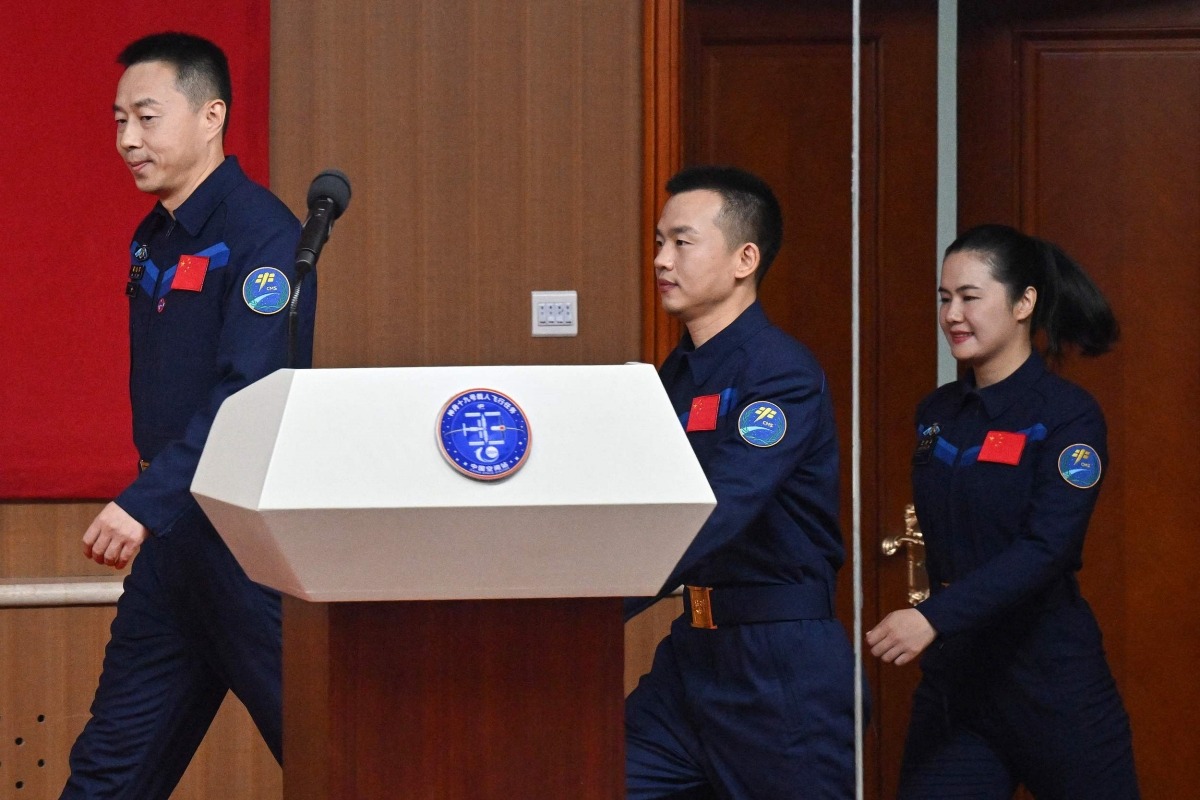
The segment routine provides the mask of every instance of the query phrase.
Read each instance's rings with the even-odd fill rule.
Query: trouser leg
[[[841,624],[834,620],[804,620],[743,625],[712,631],[688,631],[687,659],[693,667],[687,674],[687,702],[701,733],[706,765],[719,796],[731,800],[852,800],[855,796],[854,675],[853,652]],[[682,659],[684,648],[677,642],[676,655]]]
[[[656,653],[654,667],[628,699],[626,708],[628,797],[634,800],[657,798],[719,798],[723,800],[845,800],[855,793],[852,650],[840,625],[831,619],[735,626],[714,630],[697,630],[678,620]]]
[[[1038,800],[1138,800],[1140,794],[1134,764],[1129,719],[1106,663],[1100,658],[1090,664],[1077,663],[1074,670],[1054,676],[1052,685],[1045,687],[1040,702],[1030,702],[1023,696],[1008,703],[998,703],[1008,737],[1012,742],[1020,780]]]
[[[715,800],[717,796],[710,787],[700,763],[701,746],[687,718],[682,695],[683,689],[670,641],[668,636],[657,648],[652,668],[626,700],[625,713],[626,741],[626,783],[628,800]]]
[[[187,615],[196,627],[196,637],[207,643],[207,658],[226,684],[244,704],[276,760],[282,762],[282,629],[280,596],[277,592],[252,582],[207,520],[202,518],[189,527],[189,541],[184,549],[186,557],[180,561]]]
[[[147,542],[134,565],[117,608],[90,719],[70,753],[71,774],[61,797],[118,800],[155,800],[168,798],[187,766],[221,704],[227,689],[180,627],[158,575],[161,542]]]
[[[981,734],[956,717],[943,694],[923,680],[914,696],[913,709],[902,761],[898,800],[1011,800],[1016,788],[1016,781],[1004,756]]]

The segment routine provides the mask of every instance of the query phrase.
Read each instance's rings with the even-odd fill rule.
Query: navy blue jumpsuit
[[[1040,799],[1123,800],[1138,797],[1128,718],[1106,661],[1097,623],[1077,584],[1085,535],[1107,459],[1105,422],[1098,404],[1085,390],[1049,372],[1037,353],[1005,380],[978,390],[971,377],[941,387],[921,403],[917,413],[918,443],[913,462],[913,492],[925,540],[932,596],[918,606],[939,634],[921,658],[923,678],[916,692],[903,763],[901,798],[1011,798],[1018,782]]]
[[[230,688],[243,701],[277,760],[281,757],[281,614],[278,594],[249,580],[193,499],[189,487],[214,416],[226,396],[286,365],[289,292],[295,280],[292,265],[300,231],[298,220],[280,200],[245,176],[234,157],[228,157],[171,215],[159,203],[137,229],[130,250],[131,395],[134,439],[144,469],[115,502],[151,531],[125,580],[89,721],[70,753],[71,775],[62,797],[149,800],[169,797]],[[303,283],[296,367],[310,365],[316,288],[313,275]]]
[[[717,506],[664,585],[660,598],[682,584],[710,588],[714,629],[692,627],[689,603],[657,650],[651,670],[626,700],[628,798],[853,798],[854,794],[853,654],[844,630],[832,613],[836,574],[845,557],[839,529],[838,452],[829,390],[822,370],[809,350],[769,323],[757,302],[699,349],[686,336],[661,367],[660,377],[717,498]],[[626,613],[635,613],[653,600],[629,600]]]

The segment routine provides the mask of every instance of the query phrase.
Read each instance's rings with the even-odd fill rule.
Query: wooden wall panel
[[[641,676],[649,672],[653,661],[653,656],[659,642],[669,631],[672,621],[683,612],[682,597],[669,597],[660,601],[627,623],[625,637],[624,687],[626,696],[635,688]]]
[[[0,795],[42,800],[56,799],[69,772],[67,760],[69,749],[86,722],[114,612],[113,607],[0,610]],[[113,571],[82,558],[80,540],[82,533],[103,504],[94,503],[39,503],[31,504],[0,504],[0,579],[30,579],[65,576],[112,577]],[[174,796],[175,800],[200,800],[204,798],[268,798],[280,796],[281,773],[239,701],[228,698]]]
[[[0,609],[0,796],[56,798],[68,775],[66,755],[83,726],[99,672],[99,663],[113,614],[112,608],[60,609]]]
[[[67,576],[88,576],[111,577],[114,571],[84,559],[82,553],[82,536],[89,524],[102,507],[104,503],[0,503],[0,578],[13,578]]]
[[[355,366],[526,363],[617,363],[639,357],[641,69],[640,3],[530,1],[508,3],[461,0],[415,0],[331,5],[276,1],[274,19],[272,172],[275,190],[299,212],[310,180],[321,169],[335,165],[351,176],[354,198],[322,257],[316,359],[319,366]],[[529,333],[530,290],[577,289],[581,328],[579,337],[535,339]]]

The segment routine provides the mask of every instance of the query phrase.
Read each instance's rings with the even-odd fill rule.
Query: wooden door
[[[1002,221],[1058,242],[1081,262],[1112,301],[1123,330],[1118,350],[1097,360],[1070,359],[1062,371],[1094,393],[1107,414],[1110,455],[1106,480],[1085,547],[1082,588],[1100,620],[1109,659],[1131,716],[1136,759],[1143,795],[1149,799],[1193,797],[1200,782],[1200,682],[1196,681],[1200,639],[1190,614],[1200,603],[1200,552],[1195,543],[1200,504],[1200,459],[1196,459],[1196,431],[1200,429],[1200,324],[1200,107],[1200,2],[1006,2],[966,0],[960,3],[959,119],[960,224]]]
[[[686,163],[733,163],[761,174],[779,193],[785,220],[784,246],[760,293],[768,316],[815,351],[832,384],[842,452],[843,530],[849,552],[851,511],[851,41],[851,15],[845,0],[804,2],[710,2],[690,0],[647,19],[668,29],[677,24],[682,31],[676,158]],[[935,385],[936,3],[931,0],[872,2],[864,21],[862,131],[862,413],[864,621],[868,625],[904,601],[904,565],[877,557],[880,534],[901,530],[908,496],[912,412],[918,399]],[[870,662],[866,678],[877,701],[867,734],[867,797],[892,797],[916,668],[880,670]],[[852,633],[852,581],[849,561],[839,577],[839,615]],[[669,81],[651,82],[648,111],[660,114],[671,96]],[[670,330],[648,310],[651,331]],[[669,73],[673,62],[668,53],[659,63]],[[661,357],[662,340],[649,354]],[[682,8],[682,23],[670,12]]]

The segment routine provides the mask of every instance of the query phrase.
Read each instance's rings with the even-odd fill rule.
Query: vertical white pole
[[[938,251],[935,255],[935,270],[940,269],[941,253],[956,238],[957,228],[957,37],[958,17],[957,0],[939,0],[938,12],[937,117],[937,192],[936,207]],[[950,353],[948,345],[935,326],[938,358],[938,385],[956,380],[956,364]],[[935,304],[935,294],[930,291],[930,304]]]
[[[863,639],[862,606],[861,474],[861,336],[860,279],[860,208],[861,88],[861,0],[852,0],[852,131],[851,154],[851,238],[852,414],[852,559],[854,609],[853,630],[854,653],[856,798],[863,800],[864,788]]]

